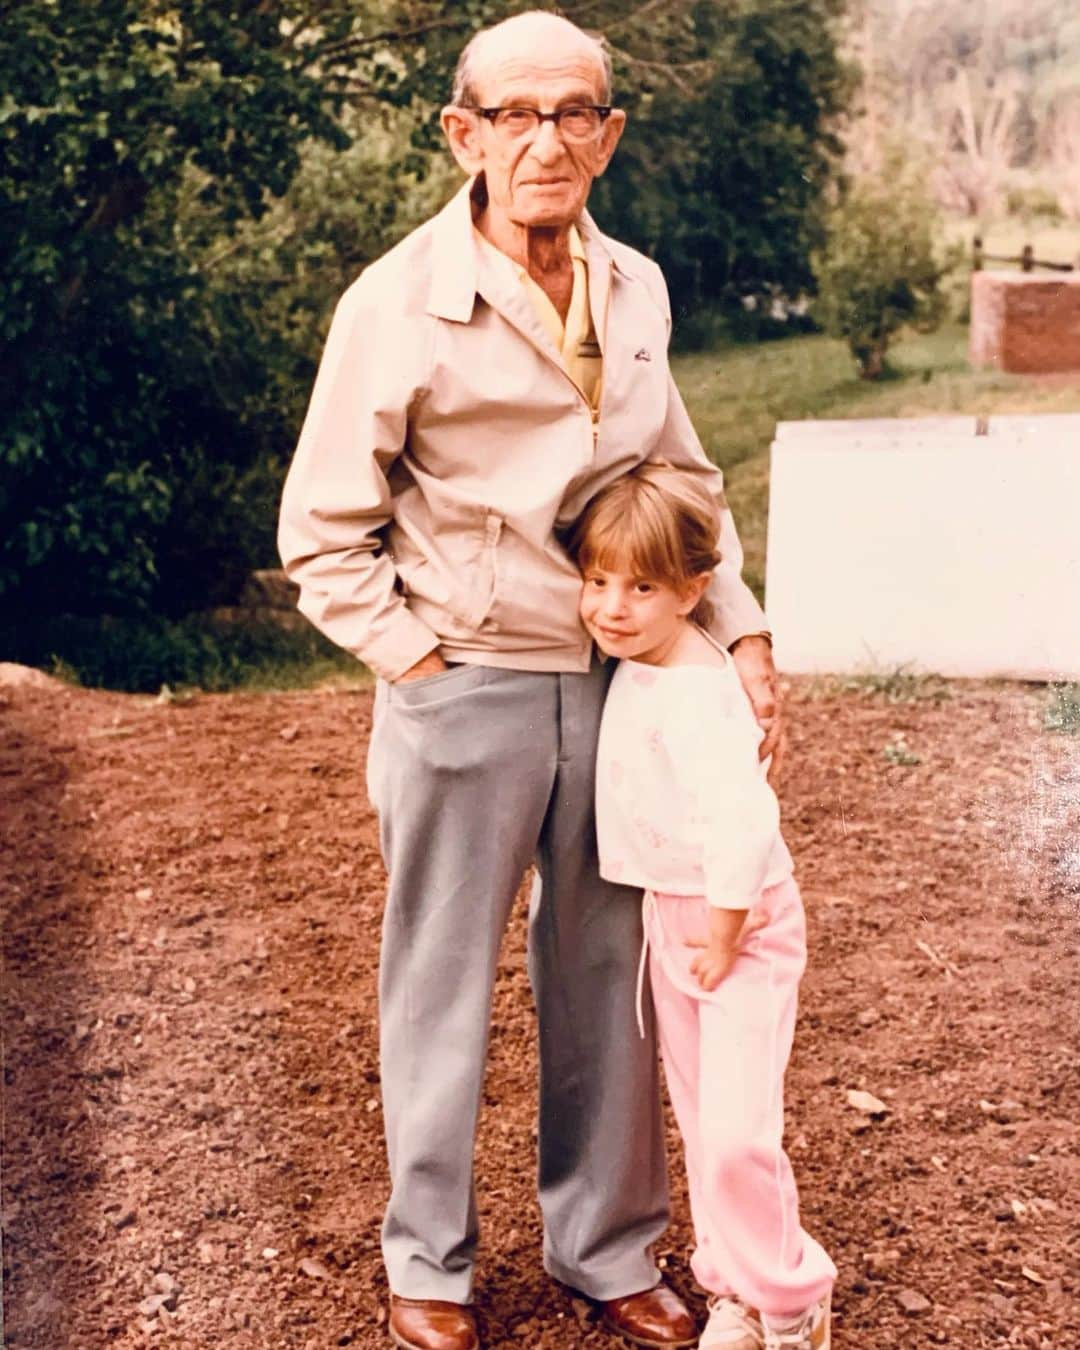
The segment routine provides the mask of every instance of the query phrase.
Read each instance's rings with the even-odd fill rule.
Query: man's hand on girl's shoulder
[[[773,658],[771,640],[767,634],[753,634],[738,639],[730,649],[741,681],[750,700],[755,716],[765,735],[758,750],[760,759],[771,758],[768,774],[768,782],[774,786],[779,780],[786,746],[784,716],[778,678]]]

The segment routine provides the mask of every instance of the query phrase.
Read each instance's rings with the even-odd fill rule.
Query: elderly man
[[[703,454],[667,368],[670,313],[660,270],[643,256],[601,234],[584,210],[591,183],[612,158],[625,118],[611,103],[604,47],[563,19],[533,11],[477,34],[464,51],[442,124],[454,156],[471,180],[446,208],[364,272],[338,306],[283,501],[280,551],[310,619],[379,676],[368,775],[389,875],[380,968],[382,1086],[392,1191],[382,1232],[394,1342],[412,1350],[471,1350],[479,1344],[469,1304],[477,1231],[472,1156],[498,948],[518,884],[531,863],[537,867],[529,914],[529,970],[540,1022],[539,1190],[547,1271],[600,1304],[606,1326],[643,1347],[694,1345],[695,1322],[660,1279],[649,1250],[666,1223],[666,1190],[655,1047],[636,1034],[634,1004],[641,935],[639,894],[599,880],[594,841],[592,764],[607,675],[577,618],[579,580],[558,539],[595,492],[645,459],[661,459],[722,482]],[[774,674],[763,614],[739,577],[740,546],[725,511],[722,564],[712,586],[719,638],[731,647],[772,749],[779,743]]]

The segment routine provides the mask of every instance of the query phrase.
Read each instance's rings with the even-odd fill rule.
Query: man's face
[[[490,212],[519,227],[563,227],[576,220],[584,208],[593,179],[606,168],[622,130],[624,115],[616,111],[604,122],[595,138],[584,143],[564,138],[553,122],[542,122],[536,130],[522,136],[504,135],[489,121],[474,113],[460,113],[460,120],[453,129],[444,113],[444,123],[458,162],[470,173],[484,173]],[[590,107],[604,103],[603,71],[596,53],[572,31],[543,44],[543,50],[529,50],[519,34],[486,48],[473,76],[479,105],[488,108],[522,108],[551,112],[570,107]]]

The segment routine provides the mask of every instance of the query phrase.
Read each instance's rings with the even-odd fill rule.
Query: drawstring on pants
[[[644,1025],[643,1006],[644,981],[649,949],[649,931],[650,923],[656,911],[655,894],[651,891],[644,891],[642,903],[642,919],[643,935],[637,975],[635,1005],[636,1020],[640,1038],[645,1039],[646,1034]]]

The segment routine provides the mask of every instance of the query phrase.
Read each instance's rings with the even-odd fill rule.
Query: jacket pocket
[[[438,513],[428,511],[415,517],[402,511],[390,537],[390,551],[403,593],[418,616],[431,625],[440,636],[451,640],[466,640],[476,634],[492,605],[496,586],[496,556],[504,522],[497,513],[476,504],[440,503]]]
[[[450,612],[471,631],[478,630],[491,608],[495,595],[497,571],[497,553],[503,526],[503,519],[493,511],[485,511],[474,546],[465,550],[461,560],[452,563],[456,573],[451,591]]]

